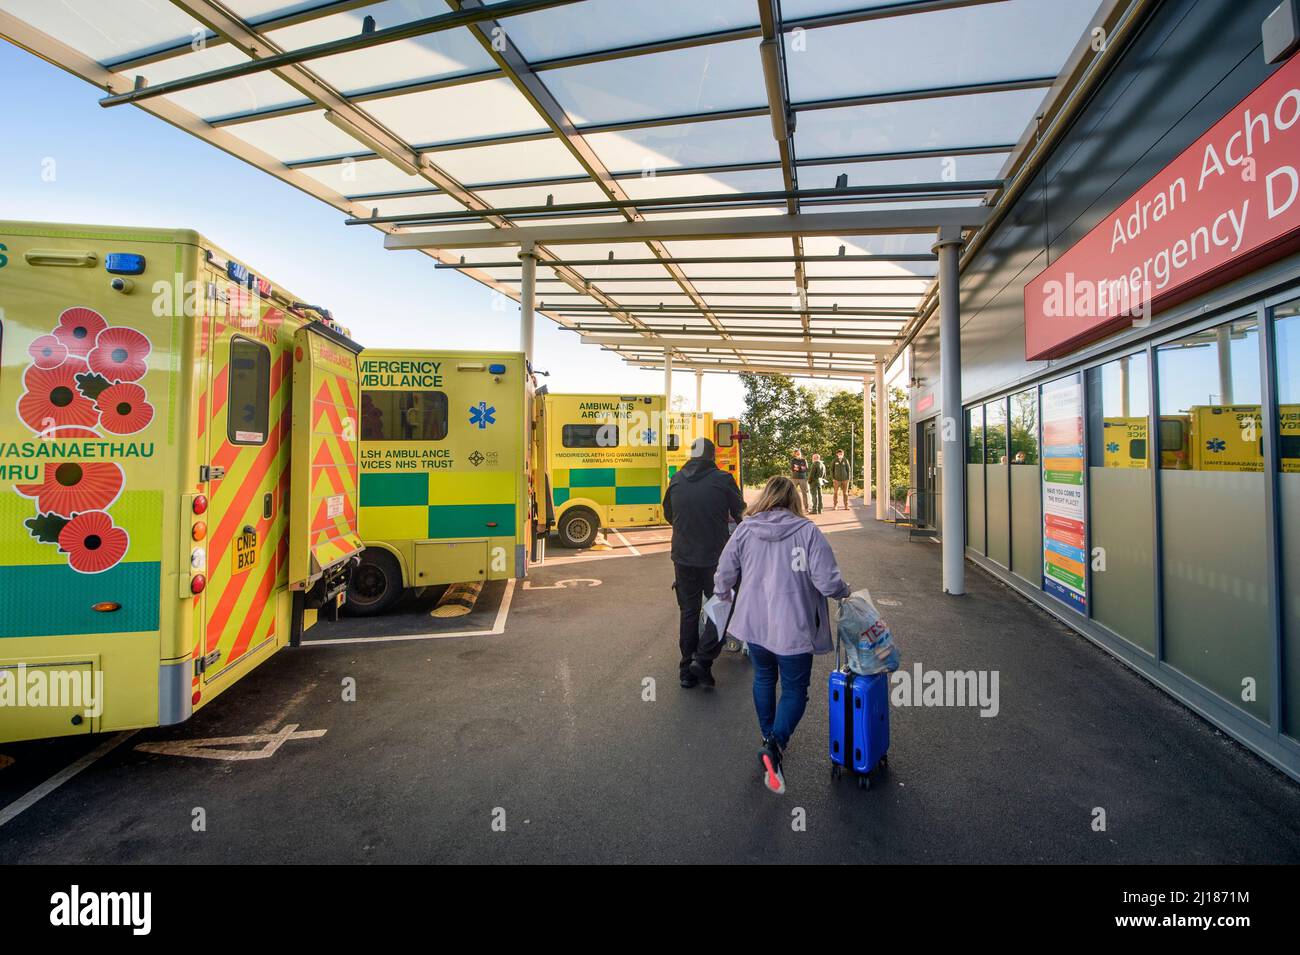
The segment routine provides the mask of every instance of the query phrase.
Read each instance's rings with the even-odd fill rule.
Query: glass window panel
[[[756,25],[758,18],[751,0],[711,0],[707,4],[694,0],[660,0],[647,4],[636,4],[623,0],[587,0],[585,2],[506,19],[502,22],[510,38],[529,61],[534,61],[569,56]]]
[[[985,405],[985,451],[986,465],[984,478],[986,486],[985,503],[986,513],[987,557],[1007,567],[1010,561],[1009,469],[1007,443],[1007,403],[1005,398]]]
[[[545,178],[584,175],[584,170],[565,145],[558,138],[549,138],[523,143],[512,143],[434,150],[426,154],[434,164],[461,182],[470,185],[511,181],[528,178]]]
[[[310,102],[300,92],[269,71],[166,95],[165,99],[205,119],[216,119],[241,113]],[[130,69],[130,74],[143,76],[150,86],[246,62],[250,59],[231,44],[219,44],[194,52]]]
[[[1,0],[0,8],[101,63],[108,63],[128,57],[191,42],[193,30],[206,30],[202,25],[170,3],[139,4],[97,3],[86,4],[52,3],[47,0]]]
[[[786,36],[786,59],[791,99],[800,101],[889,92],[903,89],[953,86],[1056,75],[1090,20],[1097,4],[1070,0],[1006,0],[998,2],[834,26]],[[870,57],[861,56],[863,50],[872,50]]]
[[[1188,336],[1157,349],[1160,422],[1177,422],[1186,438],[1185,451],[1162,451],[1161,488],[1162,577],[1166,660],[1230,703],[1267,722],[1272,694],[1270,662],[1272,639],[1268,608],[1269,579],[1265,527],[1265,481],[1260,450],[1259,328],[1253,316]]]
[[[757,39],[752,38],[645,55],[601,61],[545,72],[545,83],[573,121],[579,125],[642,120],[740,108],[765,107],[764,83]]]
[[[345,196],[351,196],[416,189],[430,189],[430,183],[424,177],[408,175],[388,161],[381,158],[362,160],[349,159],[323,166],[305,168],[301,170],[305,175],[315,179]]]
[[[394,215],[405,215],[454,211],[464,208],[459,202],[444,194],[367,200],[365,205],[376,210],[381,216]]]
[[[967,181],[997,178],[1008,153],[987,154],[951,156],[839,164],[800,165],[799,170],[799,181],[801,189],[827,189],[835,187],[837,178],[841,174],[847,175],[850,187],[883,184],[902,184],[956,180]]]
[[[1011,396],[1009,421],[1011,517],[1011,570],[1036,586],[1040,586],[1042,562],[1041,513],[1042,491],[1039,463],[1038,416],[1038,391],[1034,388]]]
[[[439,391],[377,390],[365,389],[361,397],[361,439],[376,441],[442,441],[448,435],[448,400],[446,394]]]
[[[230,343],[227,407],[228,411],[227,438],[234,445],[264,445],[268,439],[271,359],[269,350],[262,344],[241,338],[233,338]]]
[[[507,78],[491,80],[377,99],[365,103],[365,110],[382,124],[412,145],[435,144],[505,134],[547,131],[548,127],[526,99]],[[537,175],[529,169],[527,175]]]
[[[1153,491],[1150,472],[1149,411],[1149,375],[1147,355],[1140,353],[1123,357],[1088,371],[1088,475],[1090,534],[1094,553],[1102,556],[1102,562],[1094,564],[1091,580],[1093,618],[1108,629],[1154,655],[1155,651],[1155,569],[1153,547]]]
[[[1283,731],[1294,738],[1300,738],[1300,446],[1300,359],[1300,298],[1273,310],[1279,426],[1277,430],[1280,472],[1277,476],[1282,552],[1283,678],[1285,690]]]
[[[620,185],[630,198],[638,199],[721,194],[725,193],[779,191],[784,189],[781,173],[776,168],[727,173],[639,176],[620,180]]]
[[[966,95],[935,99],[806,111],[800,113],[795,136],[797,154],[805,159],[864,153],[1011,143],[1017,141],[1044,97],[1044,89]]]
[[[644,170],[778,160],[779,155],[769,116],[762,116],[643,128],[619,132],[593,133],[584,136],[608,169]]]
[[[984,463],[985,449],[985,435],[984,406],[977,406],[966,411],[967,461],[966,489],[967,505],[967,546],[982,554],[986,548],[985,521],[985,467]]]
[[[331,124],[324,117],[324,111],[310,112],[240,124],[226,130],[238,138],[284,162],[289,162],[369,152],[369,147]]]
[[[1007,464],[1007,413],[1005,400],[985,404],[985,443],[986,461],[990,464]]]

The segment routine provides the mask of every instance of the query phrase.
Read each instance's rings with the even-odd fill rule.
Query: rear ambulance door
[[[619,397],[624,413],[619,422],[619,446],[602,455],[612,466],[614,481],[613,495],[614,503],[610,509],[609,527],[654,525],[662,522],[662,502],[666,471],[664,431],[669,417],[663,413],[663,399],[655,396]]]
[[[209,522],[208,575],[202,649],[204,685],[209,684],[247,655],[274,644],[277,633],[276,583],[287,559],[287,521],[283,510],[288,478],[290,413],[290,357],[282,326],[283,313],[253,296],[249,290],[222,278],[216,283],[227,301],[214,303],[211,330],[208,399]]]
[[[293,589],[309,591],[322,576],[357,558],[362,548],[358,522],[359,394],[358,344],[321,322],[312,322],[297,329],[293,342],[293,403],[288,585]],[[330,574],[330,591],[342,599],[344,580],[337,574]]]

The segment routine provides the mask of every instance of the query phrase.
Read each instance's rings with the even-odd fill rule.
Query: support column
[[[960,341],[959,267],[960,231],[942,229],[933,248],[938,258],[938,306],[940,321],[940,382],[942,409],[942,584],[944,592],[955,595],[964,594],[964,546],[966,519],[965,466]]]
[[[890,497],[890,450],[889,427],[889,403],[885,379],[885,362],[877,360],[875,367],[876,425],[875,447],[876,453],[876,520],[885,520],[888,516],[888,505]]]
[[[664,353],[664,383],[665,405],[664,411],[665,415],[669,414],[672,410],[672,349],[665,346]]]
[[[863,439],[863,501],[864,507],[870,505],[871,499],[872,452],[873,450],[871,405],[872,377],[864,374],[863,381],[863,399],[864,403],[862,427]]]
[[[698,414],[702,413],[702,390],[703,372],[698,370],[695,373],[696,386],[695,397],[695,412]]]
[[[524,376],[527,383],[532,370],[534,346],[536,269],[537,259],[533,245],[529,243],[521,247],[519,254],[521,265],[520,324],[519,347],[524,356]],[[535,411],[534,407],[533,388],[529,387],[525,389],[524,411],[522,426],[523,485],[520,494],[526,494],[532,473],[532,430]],[[526,577],[527,559],[541,560],[533,534],[533,527],[530,519],[527,529],[525,544],[517,549],[515,577]]]

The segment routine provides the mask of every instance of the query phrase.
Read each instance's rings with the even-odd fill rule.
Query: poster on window
[[[1043,437],[1042,493],[1043,509],[1043,590],[1080,613],[1087,613],[1086,574],[1086,519],[1084,425],[1084,396],[1081,376],[1077,374],[1043,385],[1041,407]]]

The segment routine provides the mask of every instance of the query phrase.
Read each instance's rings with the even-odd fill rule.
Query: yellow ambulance
[[[677,470],[690,460],[690,447],[697,437],[706,437],[714,441],[713,418],[711,412],[701,412],[697,413],[670,411],[667,416],[668,426],[665,441],[665,450],[667,469],[667,477],[670,481]]]
[[[538,498],[535,519],[539,536],[555,528],[563,546],[574,548],[591,546],[601,528],[663,525],[662,501],[666,480],[664,396],[656,395],[551,394],[539,388],[534,406],[532,483]]]
[[[525,411],[528,389],[522,353],[369,349],[360,359],[360,532],[365,548],[348,590],[348,610],[359,615],[380,614],[408,588],[525,576],[529,508],[524,460]]]
[[[1103,467],[1108,468],[1143,469],[1147,467],[1148,418],[1135,416],[1125,417],[1116,416],[1103,419]],[[1167,469],[1186,469],[1189,456],[1189,418],[1179,415],[1167,415],[1161,417],[1160,434],[1161,467]]]
[[[742,472],[742,456],[741,452],[742,442],[749,436],[742,431],[739,419],[733,418],[721,418],[713,421],[713,437],[716,453],[715,460],[718,468],[731,474],[743,493]]]
[[[361,546],[357,531],[357,346],[338,330],[324,310],[304,304],[191,231],[0,222],[0,404],[12,411],[0,420],[0,742],[181,723],[314,623],[320,611],[334,614]]]

